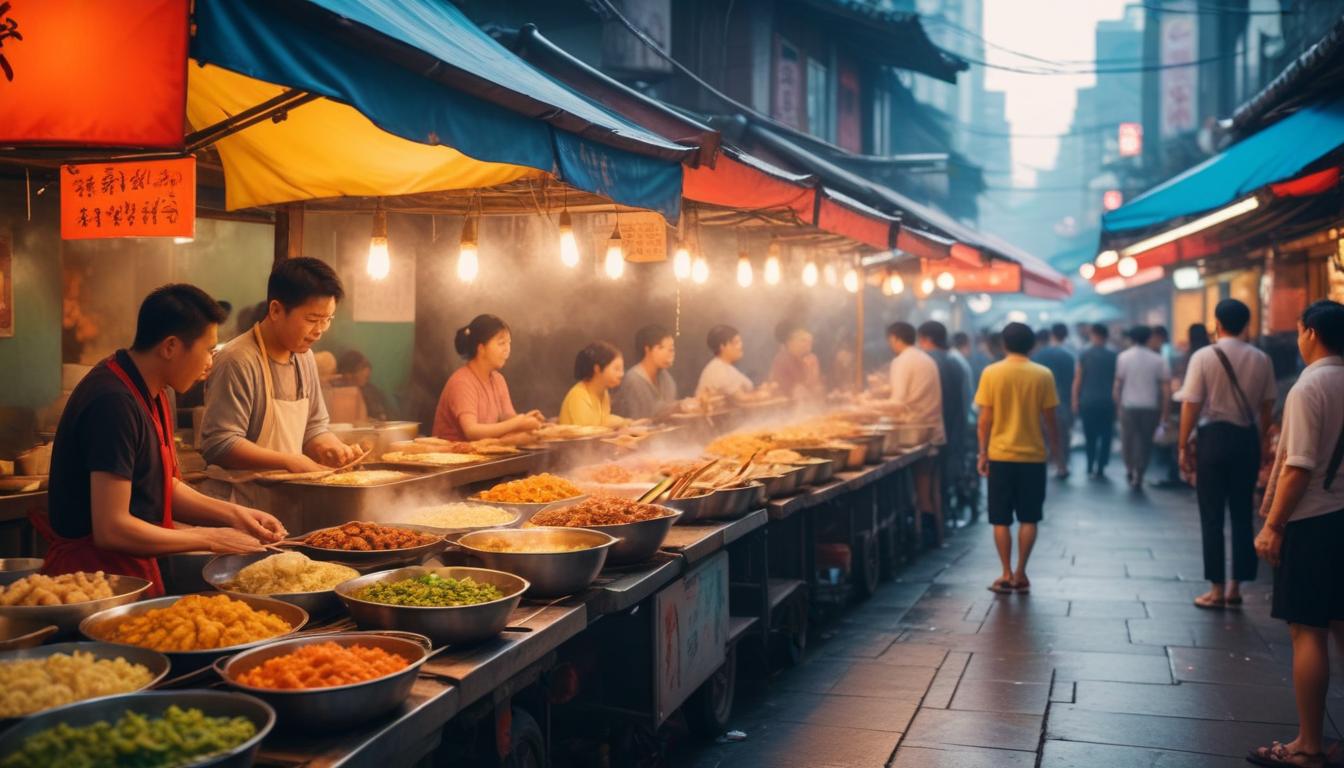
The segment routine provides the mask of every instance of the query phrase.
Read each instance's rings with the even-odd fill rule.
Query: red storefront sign
[[[60,176],[61,231],[63,239],[93,239],[127,237],[194,237],[196,198],[195,158],[180,159],[62,166]]]

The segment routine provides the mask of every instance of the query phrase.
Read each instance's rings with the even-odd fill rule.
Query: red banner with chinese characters
[[[184,143],[188,27],[187,0],[0,0],[0,142],[9,144],[177,149]]]
[[[88,239],[130,237],[194,237],[196,198],[196,167],[194,157],[180,159],[62,166],[60,176],[61,229],[63,239]]]

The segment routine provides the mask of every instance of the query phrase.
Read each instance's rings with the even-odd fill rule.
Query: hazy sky
[[[1100,19],[1120,19],[1127,0],[985,0],[984,36],[991,44],[1055,61],[1089,61],[1095,59],[1095,26]],[[1007,118],[1014,133],[1048,134],[1068,131],[1072,119],[1076,89],[1094,84],[1092,75],[1027,75],[996,69],[986,69],[987,89],[1005,91]],[[1012,142],[1015,185],[1027,186],[1034,182],[1033,168],[1053,167],[1058,145],[1057,140],[1015,137]],[[986,45],[987,59],[991,64],[1024,68],[1039,67],[1043,65]]]

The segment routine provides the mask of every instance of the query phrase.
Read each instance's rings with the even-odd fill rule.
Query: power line
[[[1199,15],[1219,15],[1223,14],[1236,15],[1289,15],[1298,14],[1297,10],[1255,10],[1230,6],[1204,5],[1199,4],[1192,6],[1167,6],[1159,4],[1140,3],[1140,7],[1150,11],[1174,14]]]
[[[935,46],[946,55],[958,57],[971,64],[987,68],[1029,75],[1058,76],[1138,73],[1190,67],[1230,59],[1238,56],[1235,52],[1177,63],[1120,67],[1069,70],[1054,70],[1035,68],[1017,67],[1010,65],[995,64],[974,58]]]

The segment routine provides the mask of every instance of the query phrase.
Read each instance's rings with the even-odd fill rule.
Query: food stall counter
[[[765,510],[758,510],[733,520],[707,521],[703,524],[673,526],[663,545],[664,551],[675,553],[684,558],[688,567],[706,558],[749,533],[765,525],[768,518]]]
[[[931,447],[926,445],[912,448],[903,453],[886,457],[882,463],[865,467],[859,470],[838,472],[830,483],[806,489],[795,495],[770,500],[766,505],[771,520],[784,520],[801,511],[821,504],[840,496],[868,485],[884,477],[908,467],[919,459],[929,455]]]

